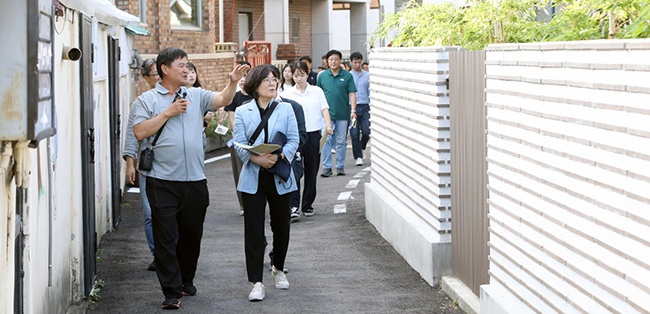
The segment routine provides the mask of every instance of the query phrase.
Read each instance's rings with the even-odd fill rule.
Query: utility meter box
[[[0,140],[12,141],[21,140],[31,140],[31,146],[36,146],[41,139],[55,134],[55,123],[53,97],[53,5],[52,0],[1,0],[0,5],[0,40],[2,47],[3,61],[0,66],[0,134]]]

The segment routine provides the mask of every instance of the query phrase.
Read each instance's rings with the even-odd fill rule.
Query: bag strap
[[[273,101],[263,117],[262,120],[252,135],[249,141],[248,145],[253,145],[253,144],[261,132],[261,131],[266,125],[272,113],[277,105],[277,101]]]
[[[150,146],[151,147],[155,146],[155,145],[157,142],[161,134],[161,133],[167,122],[165,122],[161,128],[159,130],[156,135],[156,136]]]
[[[161,134],[161,133],[165,126],[168,121],[166,121],[161,127],[157,133],[156,136],[150,146],[151,147],[155,146]],[[177,91],[175,96],[173,100],[172,99],[172,104],[179,98],[185,98],[187,94],[187,92],[183,91],[181,95],[182,88]]]

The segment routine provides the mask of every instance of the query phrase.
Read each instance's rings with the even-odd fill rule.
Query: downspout
[[[22,142],[15,142],[14,148],[15,165],[14,172],[17,187],[25,189],[28,188],[31,165],[28,152],[29,148],[28,147],[30,141],[24,141]]]
[[[23,253],[22,226],[22,206],[20,189],[16,189],[16,195],[9,198],[10,199],[15,198],[15,208],[11,207],[7,202],[7,244],[9,249],[13,245],[13,265],[7,264],[7,268],[13,266],[14,277],[13,288],[13,307],[14,313],[23,313],[23,279],[24,277],[22,251]],[[2,141],[0,149],[0,177],[5,184],[5,188],[9,186],[10,179],[14,176],[13,169],[14,164],[12,142],[8,142]],[[8,187],[6,192],[10,193]]]
[[[13,152],[11,142],[3,142],[2,145],[2,151],[0,159],[0,173],[4,173],[6,177],[11,177],[12,175],[11,171],[12,163],[12,157]]]
[[[223,0],[219,0],[219,43],[223,43],[224,41],[224,10],[223,8],[224,2]],[[230,13],[233,14],[233,12]]]
[[[25,245],[24,222],[25,210],[24,205],[26,202],[31,165],[28,146],[31,141],[23,141],[21,142],[5,142],[2,155],[2,168],[6,165],[14,171],[10,175],[14,177],[16,186],[16,228],[15,233],[20,240],[16,244],[15,260],[16,276],[20,277],[15,279],[15,287],[16,287],[14,303],[15,309],[20,311],[16,313],[23,313],[24,309],[24,285],[23,280],[25,273],[23,266],[24,264],[24,251]],[[13,158],[13,161],[8,161],[12,164],[5,164],[5,158]]]

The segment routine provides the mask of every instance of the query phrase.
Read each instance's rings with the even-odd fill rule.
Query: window
[[[201,13],[202,11],[201,0],[170,0],[170,23],[173,28],[186,28],[195,29],[201,27]]]
[[[295,17],[291,19],[291,35],[294,40],[299,40],[300,36],[300,19],[299,17]]]

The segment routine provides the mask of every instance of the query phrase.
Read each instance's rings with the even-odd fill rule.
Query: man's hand
[[[135,160],[128,156],[126,158],[126,179],[127,183],[131,185],[135,185],[135,181],[137,173],[135,169]]]
[[[176,116],[187,111],[187,108],[190,104],[188,100],[186,99],[180,98],[170,105],[165,111],[169,118],[170,117]]]
[[[242,78],[244,74],[246,74],[249,69],[250,71],[250,66],[246,65],[238,64],[236,64],[232,72],[229,73],[229,77],[231,81],[232,82],[236,83]]]
[[[204,122],[207,124],[209,124],[212,120],[215,114],[213,112],[209,111],[204,115]]]

